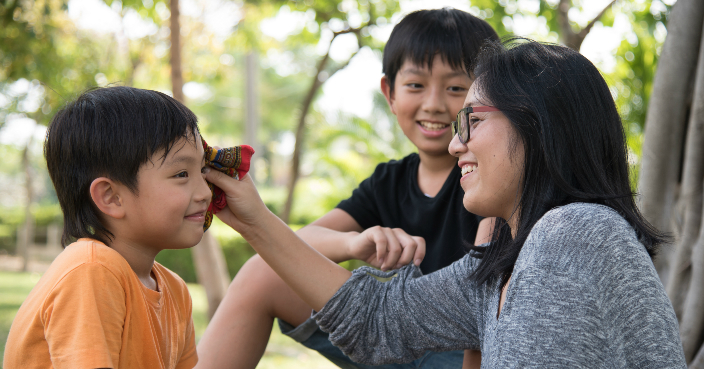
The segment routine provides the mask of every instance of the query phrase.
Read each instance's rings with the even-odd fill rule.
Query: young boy
[[[193,368],[197,361],[190,295],[184,281],[154,260],[160,250],[189,248],[198,243],[203,235],[204,220],[212,194],[204,178],[204,151],[199,134],[196,116],[182,104],[162,93],[126,87],[112,87],[88,91],[57,113],[49,127],[45,147],[47,166],[64,215],[63,251],[54,261],[20,308],[10,330],[3,363],[5,369],[55,368]]]
[[[425,10],[409,14],[395,27],[384,50],[381,88],[404,133],[418,149],[418,154],[412,154],[401,160],[380,164],[371,177],[362,182],[349,199],[341,202],[337,208],[298,232],[298,236],[334,262],[360,258],[385,271],[412,262],[418,264],[426,275],[464,256],[463,242],[474,243],[479,220],[464,209],[462,203],[463,191],[459,185],[460,171],[456,159],[447,152],[452,137],[450,125],[461,108],[471,83],[466,67],[473,59],[485,39],[498,39],[497,34],[487,23],[465,12],[448,8],[440,10]],[[201,363],[210,368],[254,368],[264,352],[274,318],[278,318],[283,332],[308,347],[318,351],[342,368],[370,368],[353,362],[331,343],[310,317],[311,309],[256,255],[239,272],[200,342],[198,347]],[[463,366],[462,351],[445,353],[430,353],[408,365],[386,365],[382,368],[459,368]],[[468,356],[467,367],[478,366],[475,355]]]

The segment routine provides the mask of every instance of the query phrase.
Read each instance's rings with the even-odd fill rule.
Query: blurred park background
[[[449,6],[465,10],[488,21],[501,36],[514,34],[542,41],[559,42],[579,50],[598,66],[608,82],[623,119],[636,188],[647,109],[659,56],[668,32],[666,24],[675,0],[477,0],[468,1],[306,0],[288,1],[192,0],[2,0],[0,8],[0,357],[12,319],[23,299],[54,257],[60,252],[61,212],[43,161],[42,146],[47,123],[63,103],[88,88],[116,84],[158,90],[179,98],[198,115],[202,134],[211,145],[249,144],[256,149],[251,172],[266,204],[295,229],[313,221],[347,198],[360,181],[370,175],[377,163],[400,158],[413,151],[413,147],[403,135],[378,88],[381,75],[381,52],[394,24],[412,10]],[[207,323],[209,307],[219,297],[207,297],[195,252],[184,250],[162,252],[156,259],[186,280],[192,288],[199,337]],[[209,245],[216,250],[211,256],[222,266],[218,279],[229,281],[254,251],[237,233],[216,221],[210,233]],[[275,333],[261,367],[333,367],[322,359]]]

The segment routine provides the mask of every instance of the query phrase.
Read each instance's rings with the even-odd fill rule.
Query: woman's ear
[[[123,218],[125,215],[125,207],[120,192],[124,188],[108,178],[104,177],[99,177],[92,181],[90,188],[90,194],[93,201],[96,206],[101,212],[110,217],[117,219]]]
[[[392,113],[396,116],[394,101],[395,103],[394,94],[390,82],[387,76],[382,76],[380,84],[381,84],[381,88],[382,92],[384,95]]]

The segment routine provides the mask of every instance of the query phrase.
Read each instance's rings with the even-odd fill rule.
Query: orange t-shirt
[[[116,251],[95,240],[82,239],[70,245],[57,257],[21,306],[12,324],[5,349],[3,365],[5,369],[56,368],[86,369],[90,368],[171,369],[193,368],[197,361],[190,295],[183,280],[166,268],[155,262],[152,270],[156,278],[159,291],[151,290],[142,284],[125,259]]]

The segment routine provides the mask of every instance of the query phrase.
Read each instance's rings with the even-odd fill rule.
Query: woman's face
[[[507,117],[500,111],[470,113],[469,117],[470,129],[470,137],[466,144],[461,143],[455,134],[449,146],[449,152],[459,159],[458,164],[462,169],[461,186],[465,192],[463,199],[464,207],[470,212],[486,217],[500,217],[508,221],[514,231],[516,216],[512,216],[516,210],[520,199],[519,192],[523,170],[524,152],[523,145]],[[479,101],[485,101],[475,87],[479,84],[475,82],[469,90],[464,106],[485,106]]]

